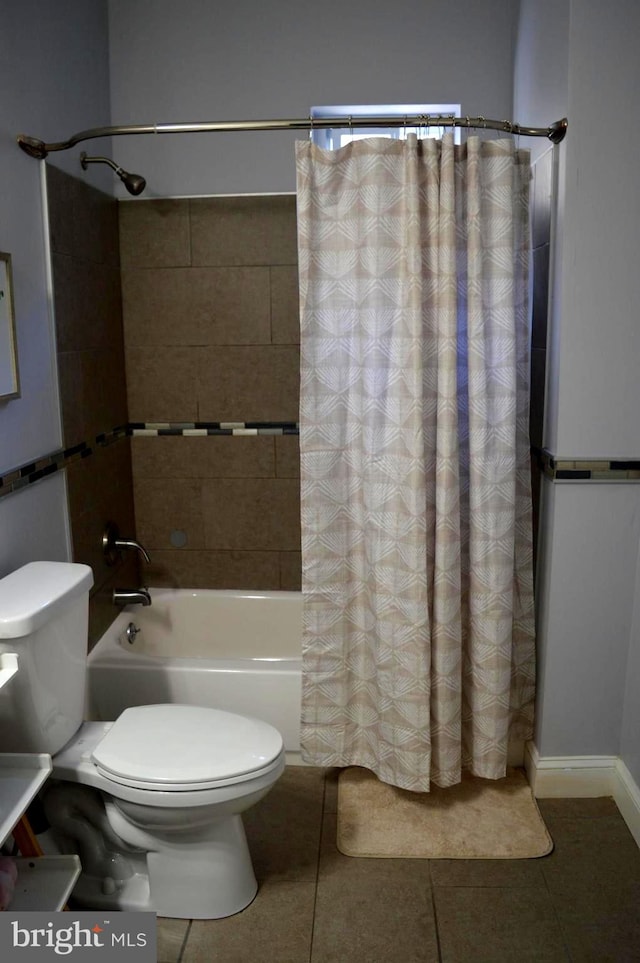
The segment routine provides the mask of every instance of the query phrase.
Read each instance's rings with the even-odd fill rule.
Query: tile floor
[[[245,823],[259,886],[257,898],[243,913],[218,921],[158,920],[158,963],[397,963],[510,963],[570,961],[577,963],[623,963],[640,960],[640,852],[611,798],[539,800],[539,805],[555,844],[554,852],[545,858],[519,861],[354,859],[341,855],[336,847],[337,772],[290,766],[269,795],[246,815]]]

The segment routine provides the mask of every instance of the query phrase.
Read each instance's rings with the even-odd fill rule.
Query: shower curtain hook
[[[314,129],[313,124],[313,116],[311,113],[309,116],[309,136],[310,140],[313,140],[313,133]]]
[[[349,114],[349,126],[350,136],[353,140],[353,116]]]

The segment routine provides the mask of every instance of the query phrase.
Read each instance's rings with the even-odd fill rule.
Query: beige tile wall
[[[54,167],[47,166],[47,186],[53,273],[54,303],[59,374],[63,419],[64,445],[69,447],[126,423],[128,418],[126,388],[123,364],[123,336],[121,307],[117,204],[112,198]]]
[[[299,396],[299,331],[295,197],[269,196],[132,202],[120,203],[120,242],[129,421],[135,423],[298,421]],[[299,456],[297,436],[280,436],[134,437],[132,444],[137,535],[153,556],[149,582],[189,587],[300,588]]]
[[[101,549],[102,532],[107,521],[117,521],[124,536],[134,534],[133,493],[129,438],[102,447],[95,439],[128,422],[121,302],[117,203],[114,199],[56,168],[47,166],[47,189],[53,273],[54,302],[64,445],[68,449],[85,442],[87,457],[78,458],[66,467],[74,560],[90,565],[95,576],[90,605],[90,641],[95,641],[117,614],[111,600],[114,586],[138,587],[140,575],[136,558],[129,556],[113,567],[107,565]]]

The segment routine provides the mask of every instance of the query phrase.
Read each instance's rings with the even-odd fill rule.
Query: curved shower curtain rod
[[[346,127],[354,128],[365,127],[454,127],[496,130],[511,134],[534,137],[546,137],[555,144],[563,141],[568,125],[566,117],[544,128],[528,127],[504,120],[500,121],[477,117],[456,117],[452,115],[422,115],[390,116],[314,118],[244,121],[115,126],[93,128],[74,134],[66,141],[47,143],[37,138],[23,134],[17,135],[17,141],[22,150],[33,157],[42,160],[51,152],[69,149],[84,141],[96,138],[125,135],[146,134],[250,131],[267,130],[307,130]]]

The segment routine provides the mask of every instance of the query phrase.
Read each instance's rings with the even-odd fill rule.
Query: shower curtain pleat
[[[528,430],[528,152],[516,150],[510,140],[484,141],[472,136],[462,148],[448,134],[440,141],[409,136],[405,142],[373,137],[327,152],[306,141],[296,144],[301,322],[301,388],[300,421],[303,577],[303,675],[302,744],[304,760],[322,766],[362,765],[393,785],[417,791],[459,783],[463,770],[493,779],[505,774],[509,736],[531,737],[534,684],[534,644]]]

